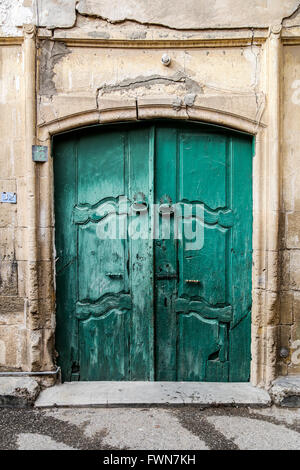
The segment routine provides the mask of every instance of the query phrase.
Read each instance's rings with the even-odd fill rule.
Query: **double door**
[[[195,124],[153,123],[130,126],[100,126],[56,137],[54,141],[55,217],[57,309],[56,346],[64,380],[148,380],[171,381],[249,381],[250,354],[252,234],[252,141],[249,137]]]

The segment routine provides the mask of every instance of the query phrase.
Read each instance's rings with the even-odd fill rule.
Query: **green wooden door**
[[[57,309],[57,324],[56,343],[64,380],[249,381],[250,354],[252,193],[252,141],[249,137],[195,124],[156,123],[152,125],[97,127],[56,137],[54,143]]]

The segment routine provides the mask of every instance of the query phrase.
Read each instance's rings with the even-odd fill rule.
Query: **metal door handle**
[[[199,284],[201,284],[201,281],[199,280],[185,280],[186,283]]]
[[[136,202],[131,205],[133,212],[146,212],[148,209],[148,204],[145,202]]]
[[[144,212],[148,210],[148,205],[145,194],[141,192],[140,192],[134,195],[134,201],[131,206],[132,210],[135,212]]]
[[[161,204],[158,209],[159,213],[162,215],[170,215],[174,214],[174,207],[170,204]]]
[[[123,278],[123,273],[106,273],[106,276],[110,277],[112,279],[119,279]]]

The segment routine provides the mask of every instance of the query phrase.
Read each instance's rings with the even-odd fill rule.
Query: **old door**
[[[64,380],[90,380],[247,381],[249,377],[250,353],[252,203],[251,195],[252,147],[250,138],[195,124],[154,123],[150,125],[99,127],[55,137],[54,147],[57,307],[57,326],[56,343]]]
[[[191,125],[178,127],[162,126],[156,130],[155,198],[157,205],[165,199],[186,207],[186,211],[181,210],[182,235],[175,243],[173,237],[155,240],[155,272],[161,274],[155,278],[156,317],[156,379],[164,381],[245,381],[249,380],[251,302],[251,274],[252,252],[251,244],[252,222],[252,152],[251,141],[248,137],[232,135],[212,129]]]
[[[63,136],[58,139],[55,145],[54,167],[55,173],[56,231],[57,267],[57,347],[64,380],[150,380],[154,378],[153,357],[153,278],[152,237],[145,237],[136,240],[114,233],[118,220],[114,211],[126,213],[127,201],[133,201],[136,195],[143,194],[148,205],[151,205],[153,193],[153,127],[133,130],[108,130],[96,128],[73,135]],[[147,223],[147,217],[139,217],[140,224]]]

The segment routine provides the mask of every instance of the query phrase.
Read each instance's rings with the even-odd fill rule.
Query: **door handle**
[[[140,192],[134,195],[134,201],[131,206],[132,210],[135,212],[144,212],[148,210],[148,205],[145,194],[141,192]]]
[[[159,213],[163,216],[164,215],[170,215],[174,214],[174,207],[170,204],[161,204],[158,209]]]
[[[106,273],[106,277],[107,276],[112,279],[122,279],[123,277],[123,273]]]
[[[186,283],[195,284],[201,284],[201,281],[199,280],[185,280]]]

